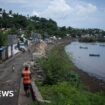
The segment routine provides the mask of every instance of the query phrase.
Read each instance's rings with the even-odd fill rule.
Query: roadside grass
[[[64,81],[67,80],[69,81],[74,80],[76,81],[76,78],[78,82],[79,76],[73,72],[73,69],[74,67],[72,63],[69,59],[67,54],[66,54],[64,50],[64,46],[55,46],[49,53],[47,57],[47,59],[42,58],[39,62],[42,67],[43,70],[45,75],[45,79],[44,79],[43,83],[46,84],[52,85],[57,83],[58,82]],[[70,76],[71,75],[73,76]]]
[[[39,60],[40,66],[41,64],[43,71],[44,69],[45,78],[43,82],[37,82],[37,84],[40,90],[42,95],[45,100],[50,100],[51,102],[50,104],[46,103],[35,103],[32,105],[105,105],[105,93],[92,93],[88,91],[85,90],[83,84],[81,84],[79,77],[79,75],[74,72],[73,71],[74,66],[67,55],[64,50],[64,46],[55,46],[49,53],[47,59],[43,58]]]
[[[101,93],[94,93],[94,94],[83,90],[82,88],[77,88],[73,86],[68,82],[61,82],[63,83],[59,83],[55,85],[47,85],[41,86],[40,84],[39,88],[40,86],[40,90],[44,99],[52,101],[51,102],[50,104],[45,103],[43,104],[39,104],[42,105],[105,105],[105,95]],[[36,103],[35,105],[37,105]]]

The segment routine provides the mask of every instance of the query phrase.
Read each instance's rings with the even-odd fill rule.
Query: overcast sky
[[[29,14],[30,16],[35,15],[39,16],[40,17],[51,18],[57,22],[59,26],[71,26],[77,28],[100,28],[105,30],[105,0],[0,0],[0,8],[6,9],[7,10],[11,10],[15,13],[19,13],[25,15]]]

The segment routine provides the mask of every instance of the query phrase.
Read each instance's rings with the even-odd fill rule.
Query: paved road
[[[31,105],[33,102],[31,95],[31,93],[29,97],[28,97],[25,95],[22,81],[21,79],[20,88],[18,101],[18,105]]]
[[[28,52],[24,52],[26,53],[22,53],[17,55],[10,60],[5,62],[4,64],[0,64],[0,91],[9,90],[13,90],[14,92],[14,97],[4,97],[0,96],[0,105],[17,105],[18,100],[19,88],[21,77],[21,72],[23,65],[24,62],[31,60],[31,54]],[[15,72],[12,71],[12,67],[13,63],[15,66]],[[0,94],[1,96],[1,92]]]

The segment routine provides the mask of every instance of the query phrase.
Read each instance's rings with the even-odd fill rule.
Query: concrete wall
[[[8,59],[8,47],[6,47],[1,50],[0,51],[0,60],[1,62],[7,59]]]

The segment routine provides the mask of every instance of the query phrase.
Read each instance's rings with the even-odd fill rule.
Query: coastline
[[[76,67],[74,63],[73,65],[74,67],[73,71],[79,75],[80,77],[80,79],[83,85],[84,83],[86,90],[92,92],[96,92],[105,91],[105,81],[102,80],[97,78],[98,77],[92,76],[94,75],[89,75],[89,73],[85,72],[82,70]],[[66,46],[72,42],[72,40],[66,39],[65,39],[61,41],[56,44],[57,45],[63,45],[65,49],[65,45]]]
[[[91,75],[91,76],[86,72],[85,72],[82,70],[78,68],[74,65],[75,66],[74,71],[78,74],[79,74],[81,82],[86,86],[86,90],[93,92],[96,92],[105,91],[105,82],[103,80],[99,79],[94,76]]]
[[[76,67],[71,60],[72,59],[69,59],[67,54],[64,49],[66,45],[70,44],[72,41],[73,40],[64,39],[59,41],[58,41],[53,44],[48,44],[48,46],[46,52],[46,56],[45,58],[41,58],[38,62],[42,69],[44,74],[42,75],[43,79],[44,80],[40,80],[40,79],[36,81],[37,84],[42,96],[45,100],[49,100],[51,103],[51,105],[90,105],[104,105],[105,101],[105,94],[104,90],[105,88],[102,89],[103,85],[100,89],[100,85],[98,84],[102,84],[102,82],[94,77],[89,75]],[[40,105],[36,103],[34,103],[37,105]],[[48,105],[46,102],[45,105]]]

